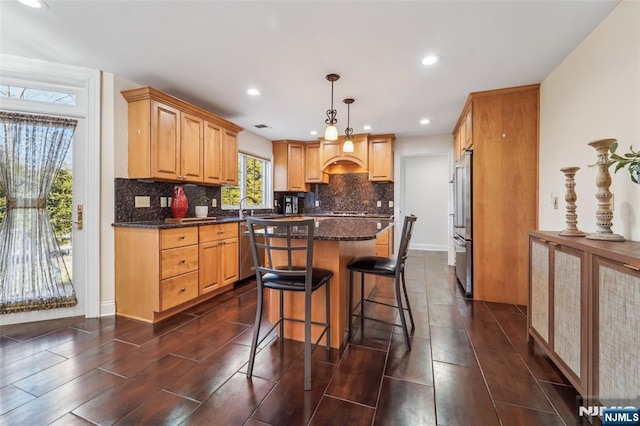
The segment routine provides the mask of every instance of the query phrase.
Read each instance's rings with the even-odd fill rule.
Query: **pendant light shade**
[[[328,126],[325,131],[325,135],[324,136],[325,140],[333,141],[338,139],[338,133],[337,129],[335,125],[337,122],[336,116],[337,112],[334,108],[333,103],[333,84],[341,77],[337,74],[328,74],[326,77],[327,80],[331,82],[331,109],[326,112],[328,118],[324,121]]]
[[[355,101],[351,97],[343,100],[344,103],[347,104],[348,110],[348,118],[347,127],[345,130],[345,140],[343,144],[342,151],[349,153],[354,152],[353,135],[353,130],[350,126],[350,105]]]

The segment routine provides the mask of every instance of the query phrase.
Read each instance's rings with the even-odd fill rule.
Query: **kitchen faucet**
[[[241,198],[239,202],[239,218],[242,219],[243,217],[243,215],[242,202],[247,199],[251,200],[255,205],[256,201],[253,197],[249,196],[244,196],[246,197]]]

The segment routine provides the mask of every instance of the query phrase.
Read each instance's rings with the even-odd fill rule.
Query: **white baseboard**
[[[116,308],[115,301],[110,301],[108,302],[102,302],[101,304],[100,311],[100,315],[101,317],[110,316],[114,316],[116,312]]]

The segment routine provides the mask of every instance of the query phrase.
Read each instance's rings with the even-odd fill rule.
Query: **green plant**
[[[196,200],[198,205],[200,205],[207,206],[209,202],[211,199],[212,198],[206,195],[201,195]]]
[[[640,185],[640,151],[634,151],[632,146],[630,146],[630,152],[626,153],[621,156],[616,153],[616,149],[618,148],[618,143],[614,142],[610,147],[609,167],[615,164],[614,173],[626,166],[633,182]]]

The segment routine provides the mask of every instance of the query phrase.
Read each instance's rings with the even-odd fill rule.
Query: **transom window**
[[[76,105],[76,95],[72,93],[38,89],[9,85],[0,85],[0,97],[14,99],[26,100],[40,102],[67,105]]]
[[[242,199],[242,208],[255,209],[266,209],[271,208],[271,204],[270,189],[271,185],[270,178],[270,161],[242,153],[238,155],[238,176],[239,186],[223,186],[222,191],[222,209],[236,209],[241,208],[239,204]]]

